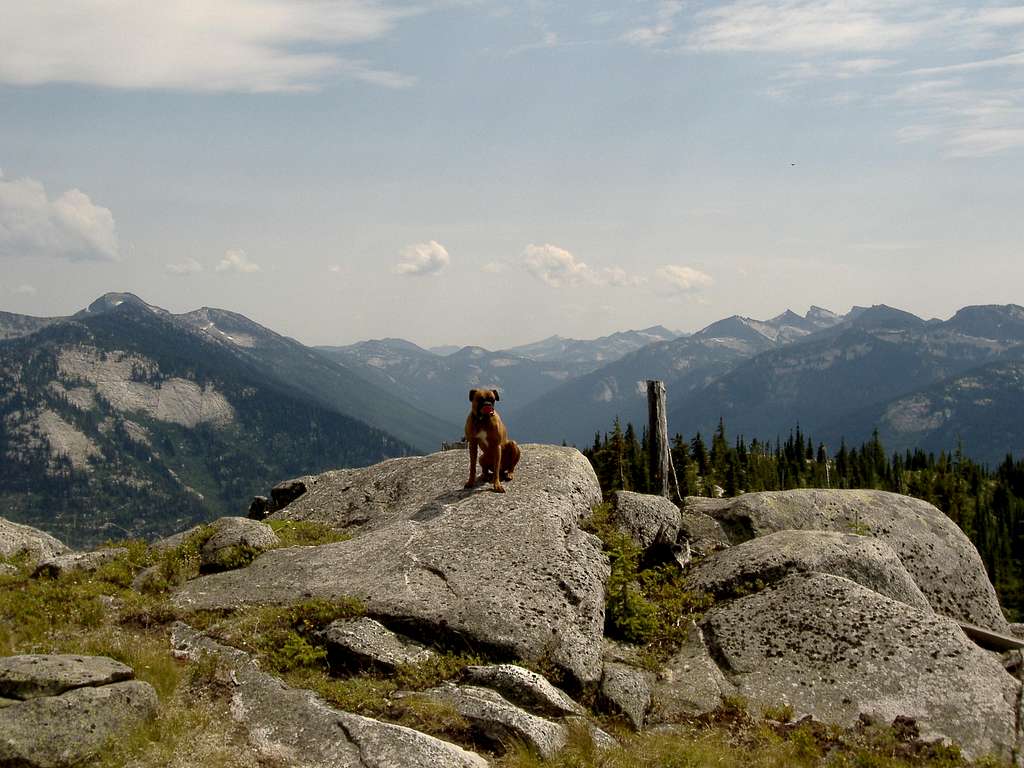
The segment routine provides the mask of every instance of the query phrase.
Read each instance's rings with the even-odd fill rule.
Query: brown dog
[[[469,444],[470,452],[470,475],[465,487],[470,488],[476,484],[476,470],[479,451],[479,461],[482,478],[486,482],[488,473],[493,475],[493,491],[501,493],[505,492],[501,483],[501,479],[512,480],[515,468],[520,458],[521,452],[516,443],[508,438],[505,427],[493,404],[500,399],[498,390],[472,389],[469,393],[469,398],[472,404],[465,426],[465,437]]]

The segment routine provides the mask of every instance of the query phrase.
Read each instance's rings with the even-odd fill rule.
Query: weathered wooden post
[[[666,390],[664,382],[659,380],[647,380],[647,388],[649,419],[648,430],[650,481],[650,493],[671,498],[670,480],[674,481],[675,491],[678,497],[678,481],[675,476],[675,471],[671,456],[667,423]]]

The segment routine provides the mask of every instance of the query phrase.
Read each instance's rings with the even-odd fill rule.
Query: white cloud
[[[42,183],[31,178],[5,179],[0,172],[0,256],[54,257],[77,261],[110,261],[118,258],[118,242],[113,215],[109,209],[94,204],[88,195],[77,189],[68,190],[54,199],[50,199]]]
[[[678,265],[666,265],[656,269],[656,277],[660,285],[670,288],[675,292],[690,292],[711,286],[714,282],[712,277],[706,273],[688,266]]]
[[[558,287],[578,285],[589,278],[590,270],[586,264],[577,260],[570,252],[562,248],[549,244],[540,245],[530,244],[525,249],[522,255],[524,265],[530,273],[552,287]]]
[[[156,88],[182,90],[251,92],[312,89],[336,77],[352,79],[387,87],[405,87],[413,81],[408,75],[377,69],[365,60],[346,58],[336,50],[342,46],[371,42],[389,34],[402,19],[420,11],[412,6],[395,7],[380,0],[242,0],[139,2],[135,0],[70,0],[60,3],[38,2],[6,3],[0,28],[0,82],[23,86],[57,82],[71,82],[115,88]]]
[[[177,263],[169,263],[165,265],[166,272],[176,275],[186,275],[199,273],[204,271],[202,264],[192,257],[187,257],[184,261]]]
[[[419,243],[408,246],[402,250],[400,262],[394,266],[392,271],[396,274],[417,276],[439,274],[450,264],[450,257],[448,251],[438,242],[432,240],[425,243]]]
[[[574,255],[565,249],[549,244],[539,245],[529,244],[522,254],[522,263],[530,273],[547,284],[556,288],[585,284],[616,287],[633,287],[645,283],[645,278],[632,275],[619,267],[592,268],[582,261],[578,261]]]
[[[14,295],[33,296],[37,294],[38,292],[37,288],[28,284],[22,284],[10,290]]]
[[[238,249],[230,249],[225,252],[224,256],[215,269],[217,272],[254,273],[262,271],[262,268],[257,264],[250,261],[244,250]]]

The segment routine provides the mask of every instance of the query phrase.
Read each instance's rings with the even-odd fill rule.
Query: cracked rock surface
[[[308,690],[290,688],[277,677],[261,671],[245,652],[220,644],[182,623],[176,623],[172,630],[172,644],[176,651],[194,660],[209,656],[231,670],[231,716],[247,733],[249,742],[262,761],[270,765],[286,765],[292,768],[486,768],[487,762],[481,757],[458,746],[408,728],[379,721],[335,709]]]
[[[98,754],[109,741],[155,715],[158,703],[156,691],[147,683],[130,679],[135,675],[131,668],[109,658],[71,655],[24,655],[0,658],[0,765],[30,768],[60,768],[78,764]]]
[[[202,577],[186,584],[172,600],[181,609],[228,609],[246,604],[284,604],[310,598],[357,597],[365,602],[369,614],[414,637],[458,636],[500,653],[527,660],[549,659],[580,683],[597,683],[601,674],[600,654],[604,615],[604,585],[610,569],[597,538],[579,529],[578,524],[602,498],[591,464],[574,448],[523,444],[521,462],[505,494],[494,494],[487,485],[463,489],[468,472],[468,452],[454,451],[391,460],[365,469],[340,470],[303,478],[307,492],[270,518],[316,521],[353,536],[352,540],[314,547],[294,547],[266,552],[245,569]]]

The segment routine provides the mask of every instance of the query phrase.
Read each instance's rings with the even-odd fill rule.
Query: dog
[[[478,453],[482,478],[486,483],[489,472],[492,476],[494,492],[505,493],[501,480],[513,480],[514,471],[521,455],[518,445],[508,438],[506,429],[493,404],[500,399],[498,390],[482,389],[472,389],[469,393],[471,408],[465,424],[465,438],[469,444],[470,456],[470,469],[465,488],[471,488],[477,483]]]

